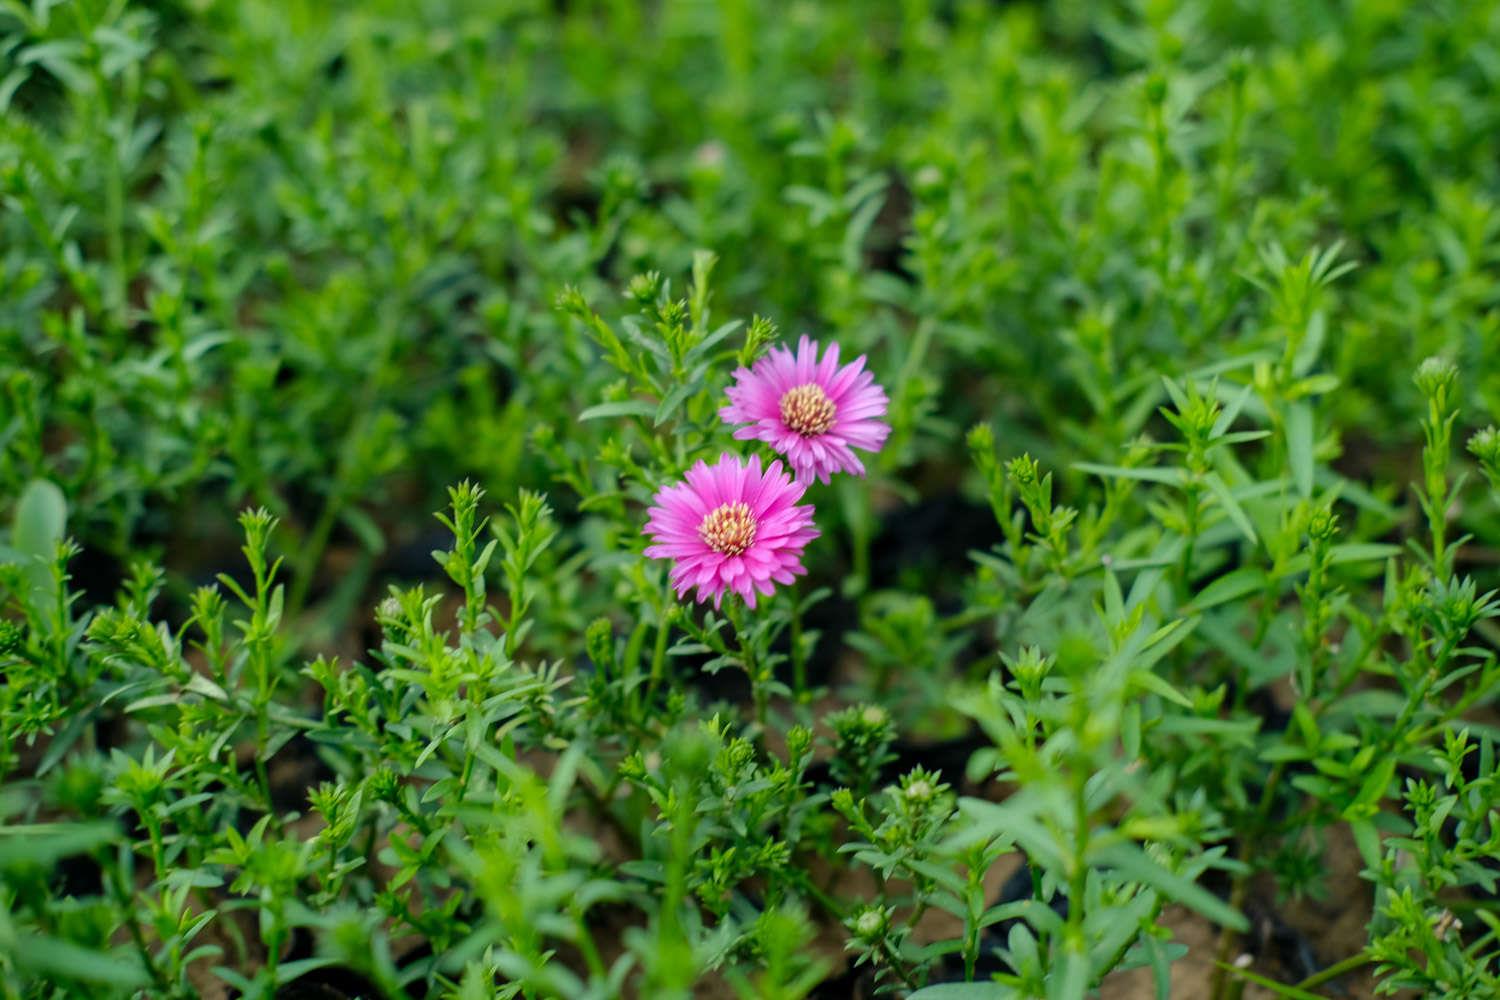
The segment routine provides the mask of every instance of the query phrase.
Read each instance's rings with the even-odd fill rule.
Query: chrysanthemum
[[[787,348],[775,347],[751,369],[739,368],[735,373],[735,384],[728,389],[730,404],[719,411],[727,423],[746,424],[735,431],[735,438],[762,440],[783,455],[801,481],[816,477],[826,484],[832,472],[847,471],[863,476],[866,468],[852,450],[879,451],[891,430],[888,424],[876,418],[885,415],[889,398],[865,368],[863,355],[840,368],[838,344],[831,344],[819,359],[819,345],[803,335],[795,355]]]
[[[806,488],[783,472],[779,460],[763,470],[759,457],[751,457],[747,464],[727,452],[712,466],[700,461],[688,471],[684,481],[664,487],[654,496],[645,531],[654,543],[644,550],[648,557],[673,560],[670,578],[680,598],[693,588],[700,603],[712,598],[717,609],[726,591],[738,593],[752,609],[759,594],[771,595],[775,583],[787,584],[806,571],[800,560],[803,548],[820,533],[812,526],[813,506],[796,504]]]

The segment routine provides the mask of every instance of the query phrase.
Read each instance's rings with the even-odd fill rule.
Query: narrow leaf
[[[1282,997],[1292,1000],[1328,1000],[1323,995],[1280,983],[1266,977],[1242,968],[1218,961],[1219,966],[1233,975],[1263,987]]]
[[[1132,468],[1091,463],[1074,463],[1072,467],[1077,470],[1106,478],[1120,478],[1154,482],[1170,485],[1180,485],[1184,479],[1181,470],[1175,467],[1161,468],[1156,467]]]
[[[1219,924],[1241,931],[1248,929],[1248,923],[1243,916],[1221,899],[1192,881],[1165,868],[1150,858],[1139,848],[1131,844],[1117,843],[1096,852],[1093,859],[1113,867],[1125,878],[1142,883],[1156,890],[1169,899],[1187,906]]]
[[[578,417],[579,421],[625,416],[654,417],[657,410],[656,405],[644,400],[625,400],[600,404],[585,409]]]
[[[1215,498],[1224,509],[1231,520],[1252,544],[1257,543],[1257,536],[1253,526],[1248,517],[1223,480],[1216,472],[1208,472],[1204,478],[1205,483]]]
[[[1302,497],[1311,497],[1314,477],[1314,444],[1313,411],[1310,403],[1304,399],[1288,404],[1285,416],[1285,432],[1288,456],[1297,490]]]
[[[1191,609],[1200,612],[1265,588],[1267,577],[1264,571],[1255,567],[1241,567],[1214,580],[1196,595],[1191,602]]]

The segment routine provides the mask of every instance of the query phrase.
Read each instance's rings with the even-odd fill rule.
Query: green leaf
[[[974,982],[976,983],[947,983],[926,987],[910,994],[908,1000],[1011,1000],[1017,996],[1013,988],[999,983]]]
[[[1226,404],[1211,430],[1210,437],[1215,440],[1226,434],[1250,397],[1253,386],[1246,384],[1240,393]]]
[[[1303,339],[1293,359],[1292,371],[1294,375],[1300,377],[1306,375],[1315,364],[1325,339],[1327,326],[1325,315],[1322,310],[1315,310],[1308,319]]]
[[[111,820],[72,824],[44,823],[15,827],[0,827],[0,866],[21,862],[47,866],[61,858],[86,852],[114,841],[119,833],[116,826]]]
[[[1154,980],[1156,1000],[1169,1000],[1171,979],[1169,961],[1160,941],[1153,937],[1145,937],[1143,943]]]
[[[623,416],[636,416],[648,418],[654,417],[658,409],[657,405],[643,400],[626,400],[600,404],[587,408],[579,414],[578,420],[582,421]]]
[[[1311,404],[1304,399],[1288,404],[1285,413],[1285,432],[1289,463],[1292,469],[1293,479],[1299,493],[1304,498],[1311,497],[1314,477],[1314,437],[1313,412]]]
[[[1162,381],[1176,411],[1180,414],[1187,409],[1190,404],[1187,396],[1172,378],[1162,375]]]
[[[705,355],[724,339],[737,330],[743,325],[743,321],[738,319],[725,322],[688,351],[687,358],[697,360]]]
[[[1149,670],[1138,670],[1131,673],[1131,680],[1134,684],[1185,708],[1192,708],[1192,702],[1167,681]]]
[[[350,506],[343,509],[339,515],[340,522],[349,529],[360,541],[367,551],[378,554],[383,552],[385,548],[384,534],[376,521],[367,513],[357,507]]]
[[[53,585],[50,566],[58,544],[63,539],[66,525],[67,505],[62,490],[46,479],[36,479],[29,482],[23,490],[14,511],[12,530],[12,546],[23,557],[34,592],[49,593]]]
[[[1368,818],[1357,818],[1349,821],[1350,829],[1362,860],[1367,867],[1373,870],[1378,868],[1381,858],[1381,843],[1379,834],[1372,820]]]
[[[1181,485],[1183,478],[1182,470],[1174,467],[1162,468],[1155,467],[1133,468],[1084,462],[1072,464],[1073,469],[1106,478],[1120,478],[1161,483],[1168,485]]]
[[[1204,481],[1210,491],[1224,509],[1231,520],[1252,544],[1258,543],[1257,535],[1251,522],[1220,476],[1215,472],[1209,472],[1204,476]]]
[[[333,964],[335,959],[328,957],[314,957],[280,964],[276,969],[275,984],[281,986],[292,982],[311,971]]]
[[[1334,546],[1329,552],[1330,564],[1341,564],[1364,561],[1383,561],[1401,552],[1400,546],[1377,543],[1348,543]]]
[[[1091,980],[1091,968],[1086,949],[1081,940],[1066,940],[1059,968],[1054,967],[1047,977],[1047,1000],[1084,1000]]]
[[[1290,1000],[1328,1000],[1322,995],[1279,983],[1266,977],[1227,963],[1215,962],[1222,968],[1233,975],[1258,985]]]
[[[186,691],[197,693],[218,701],[228,701],[228,695],[221,686],[206,675],[194,672],[184,687]]]
[[[1217,578],[1201,590],[1190,602],[1190,606],[1193,611],[1198,612],[1235,600],[1247,594],[1261,590],[1266,586],[1268,579],[1267,574],[1261,569],[1254,567],[1242,567]]]
[[[1349,820],[1373,816],[1386,795],[1395,772],[1398,759],[1394,754],[1385,757],[1375,764],[1371,771],[1366,775],[1355,798],[1343,811],[1344,819]]]
[[[87,949],[71,942],[54,938],[27,935],[18,937],[13,954],[17,961],[30,970],[60,977],[110,984],[117,987],[130,988],[142,985],[146,979],[144,971],[137,961]]]
[[[4,114],[8,110],[15,91],[30,77],[30,70],[25,66],[14,69],[0,81],[0,114]]]
[[[97,706],[92,704],[86,707],[81,707],[54,737],[38,765],[35,772],[37,777],[43,776],[59,763],[96,718]]]
[[[1115,843],[1095,852],[1090,860],[1111,866],[1127,879],[1141,883],[1155,889],[1167,898],[1193,909],[1211,920],[1235,930],[1244,931],[1250,926],[1243,916],[1225,902],[1192,881],[1161,866],[1133,844]]]
[[[690,380],[681,383],[674,387],[663,399],[653,415],[653,426],[659,426],[669,418],[689,395],[699,387],[698,381]]]
[[[1331,565],[1387,560],[1402,551],[1400,547],[1381,543],[1350,543],[1334,546],[1329,552],[1329,561]],[[1287,561],[1284,567],[1284,575],[1294,575],[1307,572],[1310,567],[1310,558],[1307,552],[1301,552]]]

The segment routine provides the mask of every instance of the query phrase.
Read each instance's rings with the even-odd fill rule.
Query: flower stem
[[[768,677],[761,668],[738,604],[729,602],[726,613],[734,629],[739,646],[741,664],[751,685],[755,723],[763,735],[768,729],[769,704]]]

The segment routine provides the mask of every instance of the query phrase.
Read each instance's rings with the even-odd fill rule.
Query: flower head
[[[688,471],[684,481],[663,487],[654,497],[645,530],[654,543],[645,549],[646,556],[672,560],[671,580],[680,598],[694,587],[699,603],[712,598],[717,609],[726,590],[738,593],[752,609],[759,594],[771,595],[775,583],[787,584],[805,571],[800,558],[805,545],[820,534],[812,524],[813,506],[796,504],[806,488],[783,472],[780,461],[763,470],[758,456],[746,462],[726,452],[712,467],[701,460]]]
[[[725,422],[744,425],[735,431],[736,439],[764,441],[783,456],[801,481],[815,477],[827,484],[831,473],[843,471],[864,475],[864,465],[852,450],[879,451],[890,431],[889,425],[878,419],[887,412],[887,395],[865,368],[863,355],[840,368],[838,344],[831,344],[821,357],[819,345],[803,335],[795,353],[784,347],[775,347],[751,369],[741,368],[735,372],[735,383],[727,391],[730,403],[719,411]]]

